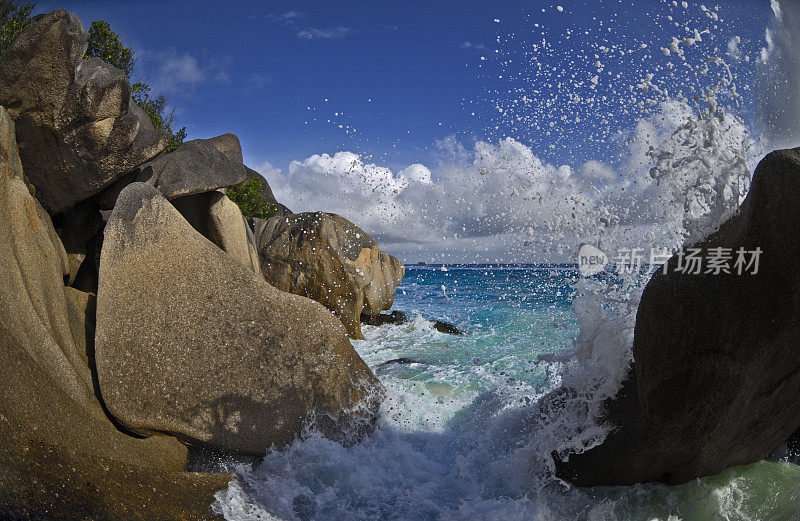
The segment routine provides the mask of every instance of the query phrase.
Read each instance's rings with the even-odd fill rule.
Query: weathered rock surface
[[[262,271],[267,281],[278,289],[309,297],[323,304],[339,317],[352,338],[363,338],[359,320],[362,313],[373,315],[392,307],[395,289],[404,276],[404,267],[399,260],[379,250],[377,243],[361,229],[338,215],[318,212],[273,217],[269,220],[257,222],[255,233]]]
[[[160,156],[141,167],[137,180],[155,186],[167,199],[211,191],[240,183],[246,178],[245,168],[241,161],[233,160],[229,153],[219,151],[218,137],[207,140],[199,139],[185,142],[174,151]]]
[[[246,176],[244,166],[241,162],[241,148],[237,154],[238,138],[231,133],[209,139],[199,139],[185,142],[172,152],[164,154],[141,166],[138,170],[127,175],[106,189],[94,199],[104,211],[113,209],[117,197],[125,187],[134,182],[142,182],[158,188],[167,199],[171,199],[213,191],[243,182]]]
[[[208,140],[208,142],[216,148],[220,152],[224,154],[232,161],[243,164],[243,155],[240,142],[237,136],[231,133],[226,133]]]
[[[130,85],[123,72],[96,58],[83,60],[88,37],[78,17],[63,10],[35,17],[31,26],[18,37],[0,58],[0,103],[6,107],[16,123],[18,144],[27,175],[36,188],[37,197],[53,215],[91,196],[162,151],[168,142],[168,135],[142,123],[139,112],[131,109]]]
[[[230,200],[227,196],[219,191],[214,191],[173,199],[172,204],[196,230],[219,247],[255,273],[261,277],[260,264],[252,231],[237,205]]]
[[[556,464],[560,476],[580,486],[619,485],[658,480],[677,485],[699,476],[716,474],[728,467],[751,463],[766,457],[800,427],[800,409],[796,404],[800,389],[800,273],[797,268],[800,249],[800,149],[773,151],[758,165],[750,190],[738,214],[722,225],[720,230],[698,245],[707,259],[710,248],[731,248],[733,268],[739,247],[747,251],[762,250],[757,273],[692,275],[676,272],[678,257],[668,260],[668,274],[657,271],[646,287],[638,310],[633,349],[634,362],[630,377],[616,398],[608,404],[607,421],[619,427],[600,446]]]
[[[109,410],[126,427],[138,433],[169,432],[192,444],[262,455],[271,445],[284,445],[300,432],[304,421],[314,414],[322,429],[334,435],[353,427],[370,426],[380,393],[380,385],[351,346],[339,321],[320,305],[308,299],[278,291],[197,232],[157,190],[139,182],[124,188],[107,225],[101,260],[97,318],[96,357],[100,387]]]
[[[22,179],[22,167],[14,140],[14,125],[8,113],[0,106],[0,263],[0,378],[4,389],[0,396],[0,518],[11,519],[161,518],[160,511],[176,512],[175,519],[193,519],[208,514],[213,492],[225,486],[229,477],[217,475],[195,476],[180,472],[186,466],[186,448],[168,435],[137,440],[118,431],[106,417],[95,394],[91,370],[91,318],[92,296],[63,285],[70,268],[68,257],[47,213],[30,194]],[[155,483],[166,487],[153,493]]]

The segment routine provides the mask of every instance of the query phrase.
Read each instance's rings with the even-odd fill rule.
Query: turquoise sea
[[[790,455],[778,453],[772,459],[672,488],[654,484],[602,489],[577,489],[553,477],[550,454],[570,444],[570,425],[561,418],[543,418],[537,400],[568,378],[576,378],[568,360],[580,328],[572,305],[582,289],[575,265],[474,266],[408,266],[404,280],[397,289],[394,309],[403,310],[411,319],[406,325],[364,326],[365,340],[352,342],[388,391],[376,432],[360,443],[347,447],[323,438],[311,428],[291,446],[268,453],[261,461],[230,463],[238,477],[228,490],[220,492],[214,508],[231,520],[583,520],[800,520],[800,469]],[[432,328],[432,319],[453,323],[465,333],[462,337],[441,333]]]

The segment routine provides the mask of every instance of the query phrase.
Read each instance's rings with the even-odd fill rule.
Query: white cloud
[[[187,53],[182,54],[176,54],[164,55],[159,67],[157,82],[166,90],[176,90],[187,87],[194,87],[201,83],[205,80],[205,73],[202,71],[196,58]]]
[[[342,39],[351,33],[351,29],[347,27],[339,26],[340,27],[322,29],[318,28],[310,28],[302,30],[297,33],[298,38],[305,40],[316,40],[320,39],[327,40],[338,40]]]
[[[765,34],[766,46],[762,48],[757,65],[756,84],[753,90],[758,128],[770,148],[784,148],[800,146],[800,38],[800,1],[780,2],[772,0],[771,5],[775,16]]]
[[[278,175],[281,173],[281,170],[273,166],[270,162],[265,160],[264,162],[254,167],[254,169],[266,178]]]
[[[460,46],[461,49],[465,49],[467,50],[471,49],[483,51],[486,50],[486,46],[484,44],[480,43],[474,43],[470,41],[464,41]]]
[[[181,95],[194,92],[200,86],[209,82],[230,83],[230,78],[226,70],[229,59],[206,56],[198,56],[189,52],[183,52],[173,49],[155,52],[146,50],[137,51],[137,61],[144,67],[146,82],[150,84],[156,94],[163,93],[169,96],[177,94]]]
[[[632,132],[627,162],[616,167],[594,159],[576,167],[545,163],[529,147],[509,137],[497,143],[479,141],[469,148],[452,138],[437,143],[447,160],[432,169],[418,163],[398,171],[366,162],[352,151],[317,155],[291,163],[286,174],[266,165],[259,168],[269,181],[277,199],[296,211],[320,210],[340,214],[360,226],[387,250],[406,261],[437,260],[452,262],[526,262],[569,259],[582,241],[623,246],[673,245],[683,224],[684,200],[675,200],[674,191],[685,179],[667,179],[659,185],[650,176],[651,161],[648,151],[691,143],[700,147],[686,133],[670,138],[676,129],[685,128],[692,111],[686,105],[664,104],[659,117],[641,121]],[[741,126],[732,119],[719,126],[729,145],[735,149],[746,136]],[[682,159],[696,150],[689,148],[670,152]]]

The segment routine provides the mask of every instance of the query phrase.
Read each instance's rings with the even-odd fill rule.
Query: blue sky
[[[165,1],[119,2],[93,1],[39,2],[39,11],[62,6],[78,14],[87,28],[92,19],[105,18],[138,52],[137,74],[168,95],[181,125],[187,125],[191,137],[207,137],[231,130],[241,138],[247,162],[253,165],[268,161],[279,168],[314,154],[345,149],[373,155],[376,161],[396,167],[429,160],[435,141],[456,133],[465,139],[493,137],[491,104],[479,104],[498,83],[494,49],[498,48],[497,37],[514,33],[522,40],[534,37],[533,22],[555,32],[578,27],[599,28],[592,18],[606,18],[613,29],[610,40],[634,36],[651,40],[658,29],[637,23],[639,13],[660,2],[561,2],[408,1],[394,3],[366,1],[340,2],[300,1],[247,2],[186,2]],[[768,1],[740,0],[719,3],[729,24],[750,40],[762,39],[771,13]],[[347,124],[356,130],[346,134]]]
[[[496,1],[352,2],[289,1],[260,2],[86,1],[38,2],[39,13],[63,7],[79,15],[87,28],[93,19],[104,18],[138,52],[134,79],[142,79],[167,96],[181,126],[186,125],[190,140],[234,132],[241,140],[246,164],[265,174],[279,198],[296,211],[323,210],[341,213],[373,235],[385,249],[407,261],[527,262],[552,258],[547,252],[607,233],[597,222],[615,222],[621,230],[658,227],[645,148],[664,144],[685,116],[700,113],[707,105],[705,89],[724,81],[729,66],[739,98],[721,100],[740,120],[725,130],[740,144],[743,129],[757,136],[765,117],[776,118],[776,132],[791,141],[800,135],[800,93],[800,71],[795,44],[800,18],[797,0],[730,0],[719,2],[658,0]],[[784,72],[756,86],[758,65]],[[690,112],[662,102],[686,99]]]

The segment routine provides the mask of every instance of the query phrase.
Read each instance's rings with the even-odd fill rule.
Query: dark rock
[[[434,321],[434,327],[437,331],[448,334],[455,335],[463,335],[463,333],[455,326],[449,323],[436,320],[438,321]]]
[[[233,145],[233,139],[238,140],[231,133],[216,138],[187,141],[170,153],[163,154],[143,165],[135,172],[128,174],[94,198],[103,210],[109,210],[113,208],[119,194],[125,187],[134,182],[142,182],[155,187],[168,199],[209,192],[240,183],[246,178],[244,165],[237,159],[241,154],[241,149],[237,155]]]
[[[606,421],[617,427],[600,446],[556,464],[559,476],[580,486],[619,485],[653,481],[679,484],[700,476],[714,475],[731,466],[747,464],[763,459],[800,428],[800,410],[796,403],[800,388],[800,272],[797,268],[800,243],[800,149],[773,151],[757,166],[749,193],[738,214],[729,219],[709,238],[696,245],[708,258],[710,248],[730,248],[735,261],[739,247],[747,251],[762,250],[757,273],[692,275],[677,272],[678,256],[668,260],[668,274],[658,269],[646,287],[638,309],[633,348],[634,362],[631,373],[617,397],[608,403]]]
[[[153,130],[142,122],[136,111],[131,111],[130,85],[122,72],[99,59],[83,60],[88,36],[77,17],[63,10],[56,10],[49,14],[35,17],[32,24],[17,38],[0,58],[0,103],[6,107],[16,123],[17,141],[27,176],[36,188],[36,196],[52,214],[58,213],[95,194],[163,150],[169,139],[167,133]]]
[[[240,142],[237,136],[231,133],[227,133],[210,139],[207,141],[219,151],[226,155],[231,161],[238,163],[243,164],[243,155]]]
[[[69,283],[72,284],[75,280],[81,266],[87,255],[87,247],[90,241],[105,225],[98,207],[91,200],[87,200],[54,217],[53,221],[57,232],[64,246],[69,260],[70,274]]]
[[[173,205],[196,230],[256,274],[261,276],[260,263],[256,249],[255,240],[251,230],[237,205],[230,200],[227,196],[219,191],[209,192],[176,198],[172,201]]]
[[[389,360],[380,364],[376,367],[375,372],[378,375],[383,375],[387,373],[393,365],[399,365],[424,364],[424,362],[411,358],[407,357],[403,357],[395,359]]]
[[[395,289],[404,276],[404,267],[399,260],[380,250],[376,242],[361,229],[338,215],[320,212],[294,214],[284,217],[279,216],[257,223],[255,235],[263,274],[267,281],[278,289],[311,298],[323,304],[340,319],[352,338],[363,338],[360,326],[361,313],[374,315],[392,307]]]
[[[309,299],[277,290],[197,232],[154,187],[135,182],[124,189],[107,224],[101,258],[95,350],[100,390],[110,412],[126,427],[136,433],[169,432],[193,445],[260,455],[272,446],[283,446],[300,433],[304,422],[313,416],[323,432],[335,437],[361,434],[370,427],[382,393],[380,384],[349,343],[342,324],[321,305]]]
[[[208,140],[199,139],[185,142],[174,151],[160,156],[141,167],[137,180],[155,186],[168,199],[188,195],[207,192],[237,184],[243,181],[246,177],[244,164],[231,158],[230,153],[221,152],[217,147],[219,138],[213,138]]]
[[[373,315],[362,313],[360,319],[361,323],[369,325],[380,326],[388,324],[393,325],[399,325],[408,323],[408,319],[405,313],[399,310],[395,310],[388,314],[382,313]]]

